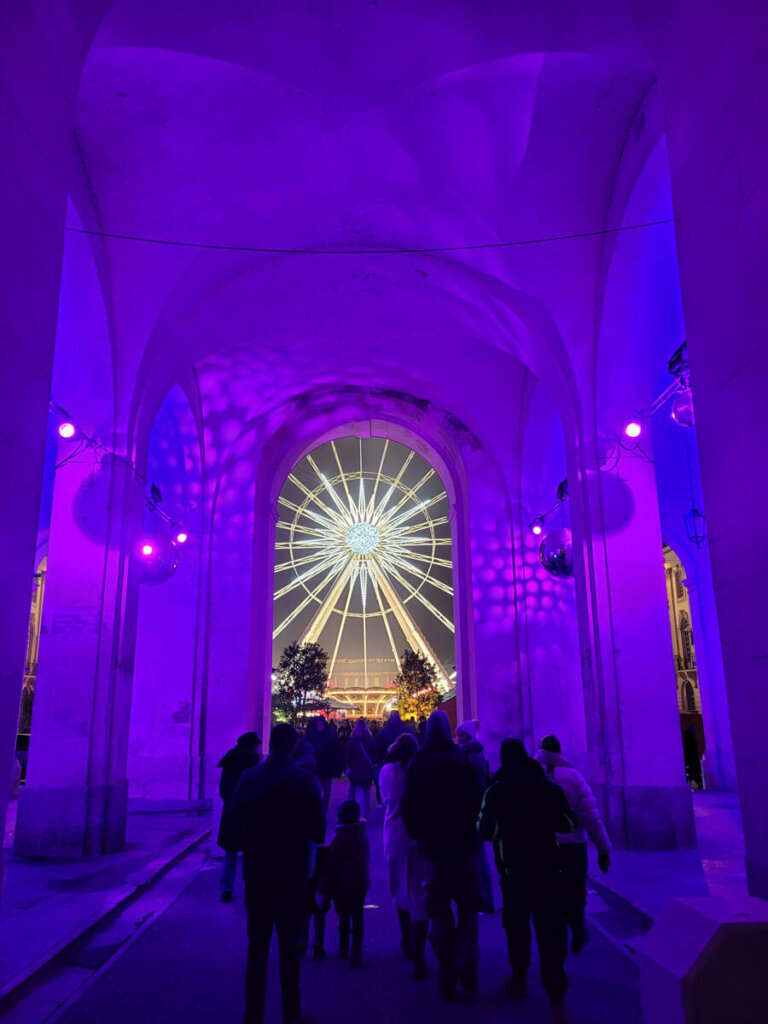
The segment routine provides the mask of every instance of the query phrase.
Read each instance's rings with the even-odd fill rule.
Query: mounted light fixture
[[[59,424],[58,431],[59,435],[63,440],[72,441],[76,439],[78,433],[76,425],[69,421],[65,421]]]

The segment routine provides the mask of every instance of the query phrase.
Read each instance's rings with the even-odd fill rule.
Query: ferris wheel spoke
[[[320,606],[301,638],[301,642],[317,642],[338,602],[343,591],[348,582],[354,585],[354,558],[349,556],[345,565],[330,591],[322,601]]]
[[[399,559],[396,564],[398,568],[411,573],[424,582],[428,583],[443,592],[453,596],[453,590],[452,586],[430,575],[417,567],[412,565],[407,561],[403,559]]]
[[[389,448],[389,440],[386,439],[375,479],[372,494],[366,512],[366,517],[370,518],[373,514],[376,496],[382,475],[384,462]]]
[[[385,599],[391,608],[406,639],[412,648],[428,660],[435,668],[439,679],[445,689],[450,689],[450,681],[440,662],[426,638],[416,624],[407,608],[395,590],[386,574],[382,572],[378,577]]]
[[[347,476],[342,467],[338,451],[336,447],[335,442],[331,441],[331,447],[339,472],[347,498],[349,504],[349,508],[347,511],[354,514],[355,510],[355,504],[348,487]]]
[[[290,474],[288,478],[294,485],[304,493],[306,497],[315,503],[318,507],[322,509],[326,516],[330,519],[332,524],[338,526],[346,522],[346,520],[341,514],[324,503],[319,499],[316,493],[312,491],[300,480],[294,474]]]
[[[323,531],[291,522],[277,521],[276,528],[298,533],[309,536],[315,537],[326,542],[337,539],[335,533],[331,531]]]
[[[344,554],[333,554],[322,562],[317,566],[300,574],[288,584],[276,591],[274,597],[278,599],[286,595],[295,589],[306,584],[307,581],[313,579],[321,573],[328,572],[328,580],[334,579],[343,568]]]
[[[400,661],[390,624],[388,614],[385,610],[377,578],[376,570],[373,567],[370,574],[372,587],[376,596],[378,605],[381,613],[385,628],[390,644],[395,664],[399,671]]]
[[[417,494],[423,485],[435,475],[435,470],[430,468],[428,472],[411,488],[409,488],[403,496],[384,516],[379,523],[383,526],[409,501],[415,500]]]
[[[327,529],[332,529],[340,524],[327,516],[320,515],[310,509],[304,508],[290,501],[286,498],[278,498],[278,504],[294,512],[299,516],[303,515]]]
[[[404,578],[396,568],[390,566],[389,573],[393,579],[397,581],[409,595],[409,597],[417,600],[441,622],[444,626],[452,632],[454,632],[454,625],[447,617],[426,598],[420,590],[412,585],[408,580]]]
[[[425,555],[414,551],[407,551],[407,558],[416,561],[443,568],[453,569],[451,560],[441,558],[434,556]]]
[[[326,553],[322,551],[319,553],[302,557],[293,561],[289,560],[275,565],[275,573],[283,572],[289,569],[294,569],[302,566],[307,565],[327,557]]]
[[[344,609],[341,615],[341,620],[330,664],[328,675],[331,679],[337,657],[339,648],[347,619],[351,599],[354,588],[355,580],[355,574],[352,570],[349,575],[349,584]]]
[[[323,485],[336,506],[345,523],[351,524],[353,520],[348,511],[339,497],[335,489],[319,468],[311,455],[307,455],[306,457],[309,464],[312,468]]]
[[[315,590],[308,593],[302,600],[273,631],[273,639],[277,638],[303,611],[312,601],[319,600],[319,596],[330,581],[330,577],[326,577]]]
[[[449,521],[447,516],[440,516],[433,519],[428,519],[421,523],[413,524],[407,527],[399,527],[393,532],[393,536],[399,539],[407,537],[421,529],[430,529],[439,526],[448,524]],[[452,543],[448,537],[440,541],[436,538],[435,542]]]
[[[386,518],[380,525],[389,529],[396,530],[405,522],[420,513],[440,502],[446,497],[444,493],[435,496],[420,503],[414,507],[402,513],[393,519]]]
[[[381,516],[387,506],[392,495],[398,486],[403,475],[415,455],[416,452],[410,451],[397,475],[387,491],[372,520],[373,524],[377,525],[381,518]]]

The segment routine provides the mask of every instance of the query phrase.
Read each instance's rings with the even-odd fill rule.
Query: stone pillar
[[[142,488],[126,462],[109,456],[99,461],[88,448],[79,458],[57,469],[50,530],[47,589],[40,648],[27,781],[20,800],[15,842],[16,852],[34,856],[74,856],[98,854],[121,848],[124,842],[127,796],[126,766],[136,613],[136,582],[126,553],[136,545],[142,509]]]
[[[768,689],[768,635],[764,619],[768,535],[761,525],[761,513],[768,497],[768,417],[768,202],[768,67],[763,57],[768,33],[763,5],[655,4],[633,0],[634,12],[658,71],[664,106],[679,264],[699,444],[701,476],[745,839],[747,877],[751,894],[768,898],[768,753],[763,710]]]
[[[735,790],[736,779],[729,711],[717,622],[717,614],[711,580],[698,581],[689,574],[685,581],[691,611],[694,647],[706,746],[705,758],[702,766],[705,788]]]
[[[569,453],[569,483],[574,540],[574,556],[585,693],[585,707],[591,778],[600,792],[609,830],[615,845],[638,849],[668,849],[696,845],[691,795],[685,782],[654,470],[649,457],[637,451],[622,453],[619,474],[601,469],[595,442]]]

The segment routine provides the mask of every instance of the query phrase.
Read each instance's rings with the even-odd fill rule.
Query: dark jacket
[[[301,739],[298,747],[293,756],[294,765],[315,776],[317,775],[317,766],[314,747],[307,739]]]
[[[373,737],[365,737],[362,741],[357,737],[351,736],[347,744],[346,752],[350,783],[362,786],[370,786],[374,780],[374,762],[376,755],[376,749]]]
[[[478,853],[482,845],[475,826],[482,801],[483,789],[474,770],[462,753],[451,741],[440,744],[427,745],[416,753],[408,767],[401,804],[402,817],[407,831],[418,843],[423,856],[432,861],[448,862],[464,859]]]
[[[410,732],[408,727],[401,719],[398,712],[393,712],[386,723],[380,731],[376,738],[377,758],[379,764],[383,763],[389,748],[402,733]]]
[[[501,876],[526,881],[553,879],[558,873],[558,862],[556,833],[569,833],[573,827],[570,807],[561,787],[547,779],[540,764],[529,758],[519,768],[509,769],[503,767],[497,772],[485,794],[477,826],[482,839],[493,841],[497,867]]]
[[[297,767],[290,757],[278,757],[271,753],[264,764],[250,769],[242,775],[232,802],[232,832],[237,848],[244,852],[244,876],[249,887],[296,887],[308,879],[310,866],[310,843],[323,843],[325,820],[321,797],[315,780],[309,773]]]
[[[316,731],[308,732],[306,740],[313,748],[316,764],[316,774],[321,779],[331,779],[339,776],[343,769],[341,743],[338,738],[327,726],[322,732]]]
[[[472,767],[478,779],[484,790],[488,785],[490,780],[490,776],[488,763],[484,753],[484,745],[477,740],[470,740],[459,748],[467,761]]]
[[[258,764],[260,760],[259,754],[241,746],[236,746],[230,750],[223,756],[218,765],[222,770],[219,787],[219,792],[224,804],[216,843],[224,850],[232,851],[236,848],[232,845],[231,830],[231,806],[236,787],[241,776],[245,771]]]
[[[341,896],[355,896],[364,895],[370,887],[369,859],[370,855],[370,846],[366,828],[363,822],[358,821],[353,823],[337,825],[335,835],[328,849],[319,875],[317,887],[318,896],[324,896],[331,899]]]

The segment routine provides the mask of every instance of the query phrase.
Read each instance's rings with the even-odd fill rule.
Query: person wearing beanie
[[[220,881],[220,898],[222,903],[232,903],[236,874],[238,853],[233,844],[230,833],[231,807],[236,787],[243,772],[257,764],[260,759],[259,749],[261,742],[259,735],[254,730],[243,734],[238,738],[236,746],[225,753],[218,764],[222,771],[220,780],[219,791],[223,804],[217,843],[224,851],[224,859]]]
[[[551,734],[543,738],[535,758],[543,766],[548,778],[561,786],[572,809],[575,829],[571,833],[558,835],[560,867],[562,874],[566,919],[571,932],[571,948],[574,953],[580,952],[588,942],[589,936],[585,923],[586,883],[588,864],[587,838],[591,838],[598,851],[598,863],[601,871],[607,872],[610,866],[612,847],[593,792],[584,776],[562,755],[560,742],[556,735]]]
[[[443,710],[432,711],[427,721],[423,747],[415,753],[407,769],[401,804],[403,822],[409,835],[418,842],[420,851],[431,864],[432,876],[427,888],[427,910],[431,924],[431,938],[438,964],[438,986],[443,999],[450,1002],[455,996],[458,981],[467,992],[478,992],[478,917],[482,898],[478,859],[482,843],[475,826],[484,790],[474,770],[452,740],[450,721]]]
[[[478,739],[480,724],[478,720],[467,720],[457,726],[455,732],[456,741],[467,762],[474,770],[484,791],[490,782],[490,772],[488,762],[484,753],[484,746]],[[478,855],[478,869],[480,873],[482,897],[480,910],[484,913],[491,914],[495,912],[493,887],[490,866],[484,848]]]
[[[314,777],[294,764],[293,757],[299,742],[299,734],[290,724],[282,723],[273,728],[270,735],[269,755],[265,762],[245,771],[238,782],[232,804],[231,826],[235,846],[243,851],[243,868],[249,944],[246,971],[246,1024],[263,1024],[268,958],[272,935],[276,931],[279,950],[281,993],[284,1024],[301,1024],[308,1019],[302,1012],[299,984],[300,970],[300,934],[306,911],[307,881],[310,875],[312,845],[324,842],[325,818],[320,793]]]
[[[356,800],[348,799],[340,804],[338,810],[338,824],[318,878],[316,900],[320,910],[326,909],[332,901],[339,918],[339,956],[343,959],[349,958],[350,966],[356,968],[362,965],[363,916],[365,897],[370,885],[370,846],[365,825],[360,819],[360,808]]]
[[[511,973],[505,984],[510,995],[521,998],[527,994],[527,974],[531,953],[530,918],[534,926],[539,955],[541,979],[551,1004],[553,1021],[560,1024],[565,1021],[564,998],[567,982],[564,966],[567,950],[567,935],[559,877],[557,834],[567,833],[571,827],[570,810],[562,788],[547,779],[541,766],[528,755],[521,741],[509,738],[501,743],[501,766],[486,792],[477,825],[483,839],[493,841],[503,896],[502,923],[506,933]]]

